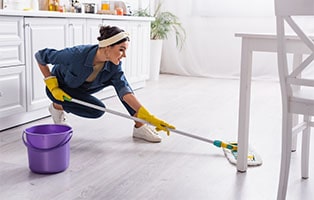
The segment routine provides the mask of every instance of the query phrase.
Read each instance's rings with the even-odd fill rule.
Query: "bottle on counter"
[[[54,11],[65,12],[65,5],[62,3],[60,3],[60,0],[49,0],[48,9],[50,11]]]
[[[51,11],[57,11],[59,6],[59,0],[49,0],[48,6],[48,10]]]

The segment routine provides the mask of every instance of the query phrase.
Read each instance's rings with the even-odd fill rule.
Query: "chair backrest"
[[[296,22],[291,16],[309,16],[314,15],[314,0],[275,0],[275,12],[277,19],[278,56],[278,60],[279,74],[283,96],[292,96],[292,85],[297,86],[305,86],[314,87],[314,80],[302,78],[301,73],[311,64],[314,59],[314,45],[313,38],[308,36],[304,31]],[[299,38],[311,51],[307,58],[302,61],[298,66],[294,66],[291,72],[289,69],[287,61],[286,38],[285,24],[289,25]]]
[[[275,12],[276,16],[280,16],[299,15],[314,15],[314,0],[275,0]]]

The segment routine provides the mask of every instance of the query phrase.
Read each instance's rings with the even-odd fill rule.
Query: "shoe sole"
[[[133,138],[138,139],[144,140],[148,142],[155,143],[160,143],[161,141],[162,140],[156,141],[152,141],[144,138],[133,136]]]

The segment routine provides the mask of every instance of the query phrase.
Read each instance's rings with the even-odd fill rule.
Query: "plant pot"
[[[150,53],[150,76],[149,80],[157,80],[159,79],[160,69],[161,60],[162,48],[162,44],[163,40],[151,40],[151,45],[150,43],[151,48]]]

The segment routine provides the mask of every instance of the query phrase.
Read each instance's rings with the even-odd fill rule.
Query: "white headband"
[[[129,34],[126,32],[121,32],[109,38],[99,41],[99,45],[97,46],[102,47],[106,47],[111,45],[125,38],[129,37]]]

